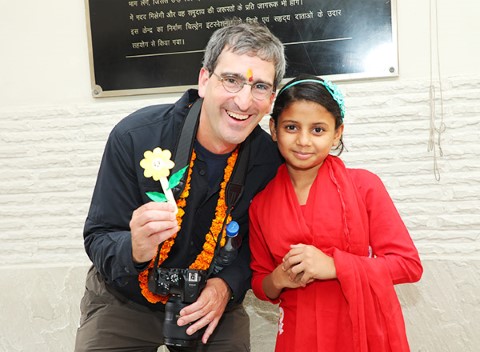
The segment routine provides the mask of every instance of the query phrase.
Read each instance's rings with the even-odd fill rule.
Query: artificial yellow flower
[[[159,181],[161,177],[165,177],[169,175],[171,170],[174,166],[174,162],[170,160],[171,156],[171,152],[168,150],[163,150],[157,146],[153,151],[147,150],[144,154],[144,159],[141,160],[140,165],[144,169],[144,177],[148,178],[152,177],[155,181]]]

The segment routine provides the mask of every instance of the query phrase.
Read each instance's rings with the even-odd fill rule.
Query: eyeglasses
[[[267,98],[271,95],[273,91],[273,87],[268,84],[259,82],[250,84],[246,82],[242,79],[236,76],[232,75],[228,75],[220,76],[214,72],[212,72],[221,82],[224,88],[228,92],[233,93],[237,93],[241,91],[245,85],[249,85],[251,88],[251,93],[254,98],[258,100],[263,100]]]

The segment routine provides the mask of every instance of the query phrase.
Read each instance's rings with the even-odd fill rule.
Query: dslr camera
[[[167,345],[185,347],[195,347],[203,330],[203,328],[192,335],[187,335],[186,330],[192,323],[182,326],[177,325],[180,310],[186,306],[196,301],[206,284],[207,274],[206,270],[199,270],[175,268],[158,268],[150,270],[148,284],[149,290],[154,293],[161,295],[171,295],[165,306],[165,315],[163,332],[164,334],[164,343]]]

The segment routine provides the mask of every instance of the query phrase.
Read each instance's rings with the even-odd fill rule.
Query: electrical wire
[[[433,170],[436,181],[440,181],[440,171],[438,161],[437,149],[440,157],[443,157],[443,152],[441,142],[441,138],[446,129],[446,126],[444,122],[444,104],[440,63],[439,37],[438,32],[438,11],[437,0],[430,0],[429,5],[430,17],[429,15],[430,23],[430,82],[429,91],[430,113],[430,127],[429,134],[428,151],[433,153]],[[436,123],[437,113],[436,107],[437,97],[437,89],[434,80],[434,70],[433,68],[434,58],[436,58],[436,63],[438,79],[438,89],[440,108],[439,116],[440,118],[438,128]],[[434,44],[433,36],[433,32],[435,35],[435,54],[433,46]],[[432,1],[434,1],[435,9],[432,8]],[[435,18],[433,24],[433,15]]]

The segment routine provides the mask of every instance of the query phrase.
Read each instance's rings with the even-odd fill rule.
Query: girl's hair
[[[316,103],[322,106],[333,115],[335,122],[335,129],[339,128],[343,123],[344,114],[343,97],[337,86],[330,82],[314,75],[305,74],[301,74],[285,84],[276,97],[271,116],[277,126],[278,118],[282,111],[290,106],[292,103],[300,101],[307,101]],[[344,149],[343,136],[342,136],[338,145],[334,149],[339,156]]]
[[[274,90],[281,82],[285,73],[286,65],[286,61],[284,53],[284,47],[282,43],[266,26],[256,23],[238,23],[239,20],[233,19],[232,25],[224,27],[215,31],[211,37],[206,47],[203,61],[203,65],[209,72],[213,72],[216,67],[219,56],[225,48],[233,53],[241,55],[245,54],[250,55],[256,55],[266,61],[273,62],[275,67]]]

